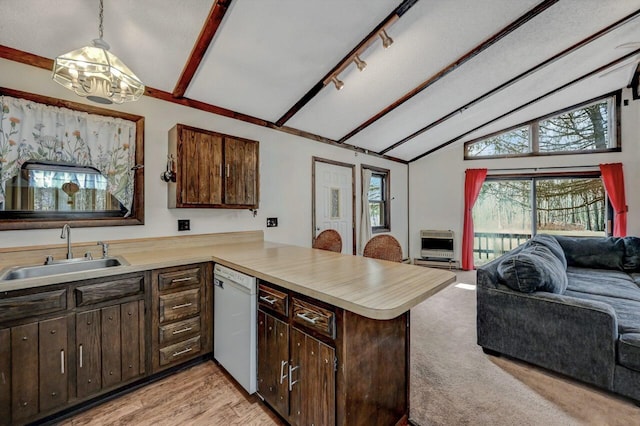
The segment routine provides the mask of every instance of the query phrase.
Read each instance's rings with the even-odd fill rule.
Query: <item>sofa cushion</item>
[[[640,312],[640,302],[633,300],[617,297],[599,294],[583,293],[567,289],[564,295],[573,297],[604,302],[611,306],[615,312],[618,325],[618,331],[620,334],[631,333],[640,333],[640,315],[637,313]]]
[[[625,257],[625,246],[623,238],[613,237],[569,237],[556,235],[555,238],[563,249],[568,266],[574,266],[598,269],[615,269],[624,270],[623,266]]]
[[[539,244],[529,244],[516,254],[506,254],[498,266],[498,277],[499,281],[514,290],[526,293],[530,293],[536,291],[544,291],[562,294],[565,290],[567,286],[567,275],[563,264],[547,247]]]
[[[569,267],[567,268],[568,285],[567,290],[632,300],[640,302],[640,289],[631,276],[625,272],[612,270]]]
[[[548,248],[561,262],[565,270],[567,267],[567,261],[565,256],[564,251],[557,240],[553,235],[541,234],[537,234],[530,240],[530,244],[537,244],[542,245]]]
[[[623,266],[625,270],[630,271],[636,271],[640,270],[640,238],[636,237],[625,237],[623,238],[625,249],[625,254],[623,262]]]
[[[627,333],[620,336],[618,342],[618,363],[632,370],[640,371],[640,333]]]

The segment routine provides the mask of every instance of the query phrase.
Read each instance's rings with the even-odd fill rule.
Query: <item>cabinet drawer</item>
[[[163,325],[159,327],[159,344],[163,346],[177,341],[186,339],[196,335],[200,334],[200,323],[201,321],[200,316],[169,324]]]
[[[335,338],[335,316],[334,312],[305,301],[295,298],[292,298],[293,312],[293,322],[308,329],[316,331],[331,338]]]
[[[258,299],[259,305],[267,308],[286,316],[288,316],[288,295],[280,291],[274,289],[263,284],[260,284],[258,291]]]
[[[160,364],[161,366],[184,359],[189,358],[199,353],[201,349],[200,337],[199,335],[192,338],[161,349],[160,350]]]
[[[66,289],[43,292],[20,296],[10,297],[0,299],[0,321],[13,320],[28,317],[64,310],[67,308]]]
[[[177,320],[191,316],[200,312],[200,288],[178,292],[159,296],[159,313],[160,323]]]
[[[199,284],[201,280],[203,271],[201,265],[196,267],[170,272],[165,272],[158,275],[158,282],[159,290],[161,291]]]
[[[78,287],[75,289],[76,305],[79,306],[94,304],[106,301],[144,293],[144,280],[143,275],[129,278]]]

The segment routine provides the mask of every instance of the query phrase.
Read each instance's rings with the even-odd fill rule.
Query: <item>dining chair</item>
[[[332,229],[327,229],[318,234],[313,244],[313,248],[331,251],[340,253],[342,250],[342,240],[340,234],[336,230]]]
[[[396,238],[391,235],[384,234],[375,236],[368,241],[365,246],[363,252],[363,256],[373,258],[392,261],[395,262],[402,262],[402,249],[400,244]]]

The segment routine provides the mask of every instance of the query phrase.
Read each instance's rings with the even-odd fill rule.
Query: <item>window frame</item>
[[[463,151],[464,153],[464,160],[476,160],[546,156],[565,155],[588,154],[612,152],[621,152],[621,137],[620,124],[622,91],[618,90],[581,103],[573,105],[533,119],[528,121],[519,123],[510,127],[478,137],[464,143]],[[539,122],[576,110],[587,107],[587,106],[613,98],[612,106],[613,112],[610,119],[611,139],[616,145],[605,149],[597,149],[566,151],[544,152],[539,152]],[[476,156],[469,156],[469,147],[475,143],[505,133],[507,133],[522,127],[528,127],[530,138],[530,152],[526,153],[505,154]]]
[[[382,177],[382,189],[381,191],[382,201],[374,200],[368,200],[369,203],[374,202],[381,204],[381,212],[383,212],[383,224],[379,226],[371,226],[372,234],[387,232],[391,232],[391,214],[390,199],[391,201],[390,192],[390,170],[384,168],[362,164],[361,166],[362,170],[366,169],[372,171],[372,176],[377,175]]]

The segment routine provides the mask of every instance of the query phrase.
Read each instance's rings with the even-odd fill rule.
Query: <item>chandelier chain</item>
[[[103,0],[100,0],[99,3],[99,39],[102,39],[103,37]]]

